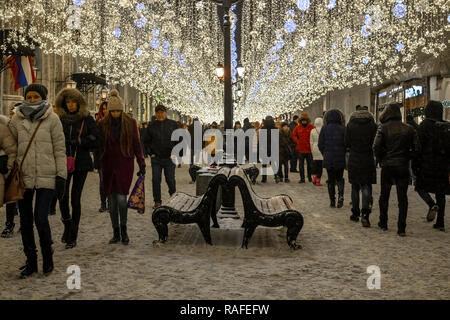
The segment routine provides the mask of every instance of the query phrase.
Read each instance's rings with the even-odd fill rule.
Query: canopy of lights
[[[327,92],[362,84],[374,86],[399,73],[418,69],[417,58],[418,53],[436,57],[442,54],[449,44],[450,18],[450,0],[242,0],[231,11],[231,39],[233,83],[238,79],[236,68],[240,64],[245,67],[245,75],[242,81],[233,85],[233,94],[236,101],[234,114],[235,120],[247,117],[253,122],[269,114],[276,115],[304,108]],[[26,35],[40,46],[45,53],[68,54],[80,57],[82,72],[93,72],[106,75],[110,84],[130,85],[143,93],[161,87],[170,107],[185,115],[195,116],[207,122],[223,119],[223,87],[214,72],[219,61],[223,63],[223,33],[217,4],[208,0],[3,0],[0,4],[0,16],[3,28],[17,30],[10,34],[9,42],[29,45]]]

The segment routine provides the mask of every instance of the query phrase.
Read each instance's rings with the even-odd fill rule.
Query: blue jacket
[[[333,168],[336,169],[345,169],[345,151],[344,136],[345,128],[342,122],[342,113],[336,109],[331,109],[325,115],[324,120],[325,124],[320,132],[318,145],[319,149],[323,155],[323,167],[327,169]]]

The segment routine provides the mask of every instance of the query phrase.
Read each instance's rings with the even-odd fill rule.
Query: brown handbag
[[[31,144],[34,139],[38,129],[42,123],[42,119],[38,124],[29,142],[21,162],[20,167],[17,161],[14,161],[13,167],[8,177],[5,182],[5,189],[4,202],[7,204],[16,202],[24,198],[25,186],[23,179],[22,165],[31,145]]]

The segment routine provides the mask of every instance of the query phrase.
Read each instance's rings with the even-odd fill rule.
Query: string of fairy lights
[[[436,58],[444,52],[449,44],[450,18],[450,2],[446,0],[261,0],[257,1],[243,0],[242,14],[238,17],[235,10],[230,11],[232,19],[232,50],[234,83],[236,78],[236,65],[240,63],[246,70],[244,80],[240,86],[243,92],[234,114],[235,120],[249,117],[251,121],[258,120],[269,114],[276,115],[304,108],[327,92],[363,84],[373,86],[402,72],[418,69],[417,58],[418,52]],[[105,73],[110,84],[130,85],[145,93],[157,88],[163,88],[163,95],[172,108],[185,115],[195,116],[207,122],[223,120],[223,89],[214,72],[216,65],[223,60],[223,37],[216,4],[209,0],[3,0],[0,4],[0,15],[6,29],[12,29],[8,41],[13,44],[29,45],[26,35],[38,44],[45,53],[68,54],[80,57],[82,72]],[[240,19],[240,43],[236,42],[236,19]]]

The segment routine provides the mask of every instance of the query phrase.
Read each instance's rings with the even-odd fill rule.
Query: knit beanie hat
[[[41,95],[42,100],[46,100],[47,98],[48,91],[46,87],[44,85],[40,84],[32,84],[28,86],[27,86],[24,93],[24,97],[26,100],[27,93],[33,91],[39,93],[40,97]]]
[[[124,104],[120,96],[119,97],[119,93],[116,89],[112,89],[110,93],[110,98],[108,101],[108,110],[109,112],[114,111],[124,111]]]

